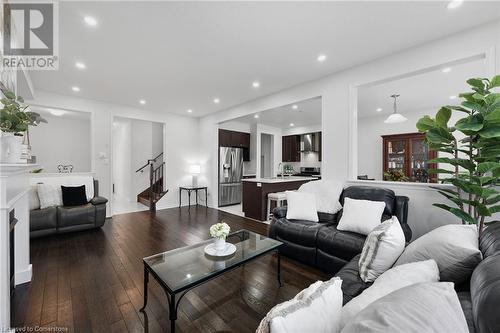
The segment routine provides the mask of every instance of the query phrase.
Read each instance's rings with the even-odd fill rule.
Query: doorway
[[[156,122],[135,119],[122,117],[114,117],[113,121],[112,136],[113,134],[112,165],[112,214],[119,214],[140,211],[149,210],[149,206],[141,203],[140,194],[144,192],[149,188],[150,184],[149,164],[152,159],[154,164],[164,163],[164,124]]]
[[[273,167],[274,159],[274,136],[270,134],[265,133],[261,133],[261,153],[260,162],[261,171],[260,173],[262,178],[270,178],[274,177]]]

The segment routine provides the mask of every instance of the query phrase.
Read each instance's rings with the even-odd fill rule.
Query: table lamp
[[[198,184],[198,182],[197,175],[201,173],[201,166],[198,164],[192,164],[194,165],[190,165],[189,171],[192,175],[192,186],[197,186]]]

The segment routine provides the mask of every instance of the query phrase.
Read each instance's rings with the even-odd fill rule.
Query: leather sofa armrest
[[[412,236],[412,232],[408,224],[407,225],[408,215],[408,206],[409,198],[405,196],[396,196],[395,203],[396,201],[395,214],[396,216],[400,222],[404,233],[406,241],[408,242],[411,240]]]
[[[278,219],[282,218],[286,218],[287,212],[287,206],[280,206],[282,207],[278,207],[274,208],[272,213],[273,213],[274,218]]]
[[[109,200],[103,197],[97,196],[93,198],[92,198],[90,202],[91,203],[94,205],[106,204],[108,201]]]

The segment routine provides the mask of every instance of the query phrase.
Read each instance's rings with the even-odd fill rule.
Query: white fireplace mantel
[[[31,281],[32,273],[32,267],[30,263],[29,230],[29,204],[28,193],[30,189],[28,172],[38,167],[37,165],[29,164],[0,164],[0,332],[11,331],[10,320],[10,243],[9,214],[13,209],[15,212],[15,217],[18,221],[14,228],[15,262],[15,272],[14,277],[15,285],[17,285]]]

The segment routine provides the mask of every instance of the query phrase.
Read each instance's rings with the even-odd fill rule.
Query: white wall
[[[269,167],[272,176],[277,175],[282,156],[282,143],[280,139],[282,135],[282,132],[280,128],[273,127],[260,124],[256,124],[256,177],[262,177],[261,172],[261,167],[262,145],[261,141],[262,139],[262,134],[268,134],[273,136],[273,147],[272,152],[274,156],[273,164]]]
[[[175,115],[170,113],[151,112],[144,110],[91,100],[67,96],[41,91],[37,91],[35,99],[26,102],[36,105],[71,110],[91,112],[93,116],[92,125],[92,157],[91,162],[93,171],[100,182],[100,194],[111,199],[112,171],[111,167],[112,161],[111,155],[112,145],[112,120],[114,115],[130,118],[164,123],[166,136],[164,143],[166,170],[166,187],[170,190],[157,205],[158,209],[178,206],[178,187],[191,183],[191,176],[189,172],[189,164],[199,164],[199,151],[198,120],[194,118]],[[182,203],[187,204],[187,193]],[[108,216],[111,211],[108,204]]]
[[[273,177],[273,164],[274,160],[273,149],[274,141],[275,139],[273,135],[263,133],[261,136],[261,149],[260,156],[261,168],[260,177]],[[278,139],[280,138],[275,138]]]
[[[329,149],[323,149],[322,163],[323,167],[322,176],[327,179],[334,179],[344,182],[355,177],[357,173],[357,143],[356,118],[357,86],[364,84],[394,77],[486,52],[492,75],[499,72],[500,58],[494,47],[500,48],[500,23],[496,22],[481,27],[404,51],[382,59],[328,76],[322,79],[295,86],[277,93],[205,117],[200,120],[200,151],[206,168],[202,177],[212,188],[212,192],[216,191],[217,176],[216,169],[217,127],[218,123],[264,110],[271,109],[297,101],[319,96],[322,96],[322,135],[323,143]],[[441,199],[435,198],[430,194],[414,198],[410,204],[426,209],[409,217],[412,224],[419,225],[419,233],[415,233],[416,236],[436,225],[457,222],[451,215],[432,206],[432,202]],[[215,194],[211,199],[214,206],[216,206]],[[385,184],[386,187],[398,189],[390,184]],[[433,193],[431,189],[422,190]]]
[[[132,137],[131,128],[131,120],[124,118],[115,118],[113,122],[113,147],[114,145],[113,154],[113,169],[112,173],[114,188],[114,193],[117,199],[122,200],[129,201],[133,200],[131,189],[132,182],[131,151],[131,141]]]
[[[36,156],[38,165],[39,163],[44,172],[52,173],[58,172],[57,165],[74,165],[73,172],[87,172],[91,171],[91,121],[90,113],[81,113],[81,116],[68,115],[58,116],[47,114],[42,115],[48,122],[47,124],[43,123],[38,126],[30,127],[30,140],[32,148],[32,154]]]
[[[219,128],[222,129],[240,132],[251,133],[251,128],[252,126],[250,124],[238,121],[231,121],[219,124]]]
[[[132,198],[143,191],[148,187],[150,182],[149,175],[149,168],[144,169],[143,172],[134,172],[146,164],[148,160],[153,158],[152,129],[152,124],[150,121],[136,120],[132,120],[131,137],[131,156],[132,174],[130,175],[132,180],[131,193]]]
[[[152,156],[153,158],[157,156],[163,152],[164,126],[162,123],[152,122]],[[161,160],[163,160],[163,156],[162,155]]]

